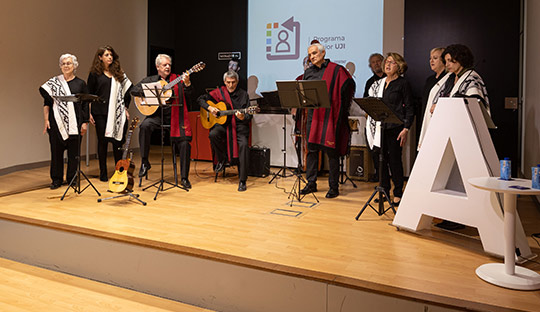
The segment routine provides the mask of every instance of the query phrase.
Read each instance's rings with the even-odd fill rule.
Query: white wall
[[[80,64],[76,75],[86,81],[93,56],[99,46],[107,44],[113,46],[120,56],[121,63],[129,78],[135,83],[145,76],[146,70],[147,40],[147,0],[97,0],[91,1],[71,0],[53,0],[43,1],[19,0],[17,1],[3,1],[0,13],[0,67],[2,71],[0,78],[0,128],[0,170],[19,165],[50,160],[48,136],[43,134],[43,101],[38,91],[39,86],[54,75],[60,74],[58,63],[59,55],[69,52],[77,56]],[[95,129],[91,127],[90,153],[95,153]],[[134,107],[129,110],[133,114],[137,111]]]
[[[523,128],[524,133],[523,148],[523,169],[525,177],[531,178],[531,167],[540,163],[540,121],[540,82],[540,38],[539,34],[540,28],[540,21],[538,17],[540,14],[540,1],[526,0],[526,22],[525,26],[526,30],[525,47],[524,82]]]

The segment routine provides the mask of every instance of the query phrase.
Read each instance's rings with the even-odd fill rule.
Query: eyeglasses
[[[71,62],[64,62],[66,63],[62,63],[59,65],[64,66],[70,66],[74,64]]]
[[[396,65],[398,64],[394,61],[390,61],[388,60],[384,63],[387,64]]]

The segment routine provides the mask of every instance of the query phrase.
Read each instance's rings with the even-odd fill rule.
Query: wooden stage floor
[[[238,179],[235,168],[228,169],[229,175],[214,182],[210,162],[192,162],[190,179],[194,187],[188,192],[175,188],[160,193],[154,201],[155,187],[144,191],[136,185],[135,190],[148,205],[144,206],[134,201],[122,198],[97,203],[98,196],[91,187],[78,196],[70,190],[64,201],[59,200],[66,187],[55,190],[48,189],[48,168],[36,169],[8,174],[0,177],[0,218],[38,224],[141,244],[147,244],[243,265],[305,276],[309,278],[395,297],[441,305],[448,307],[484,311],[540,311],[540,291],[513,291],[489,284],[476,277],[475,269],[483,263],[503,261],[484,254],[475,231],[466,231],[461,234],[444,232],[435,228],[420,235],[396,230],[391,224],[393,213],[389,212],[381,217],[368,208],[357,222],[355,218],[376,184],[356,181],[358,188],[353,188],[349,181],[340,188],[341,195],[335,199],[324,199],[328,186],[326,177],[321,177],[318,184],[318,205],[311,194],[290,206],[287,193],[295,182],[295,177],[279,178],[269,185],[271,177],[261,178],[249,177],[246,192],[237,192]],[[518,208],[533,252],[539,254],[540,250],[530,234],[540,232],[540,213],[530,198],[524,197],[519,199]],[[97,161],[93,159],[89,167],[83,166],[84,171],[102,194],[101,198],[114,195],[106,192],[108,184],[97,180]],[[159,155],[153,154],[150,179],[143,182],[143,188],[159,179]],[[165,159],[165,179],[173,181],[169,155]],[[540,272],[540,265],[530,261],[522,266]],[[136,159],[137,173],[140,164]]]

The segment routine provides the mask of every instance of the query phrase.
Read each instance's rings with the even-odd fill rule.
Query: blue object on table
[[[532,168],[532,188],[536,189],[540,189],[540,164]]]
[[[511,160],[507,157],[506,157],[502,160],[500,160],[500,176],[501,180],[511,180]]]

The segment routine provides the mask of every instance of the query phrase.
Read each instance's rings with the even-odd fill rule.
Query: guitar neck
[[[226,110],[222,110],[218,112],[218,117],[221,116],[232,115],[236,113],[237,112],[243,113],[244,114],[248,114],[248,109],[244,108],[245,109],[238,109]]]
[[[185,75],[185,73],[184,73],[173,80],[163,87],[164,90],[166,90],[170,89],[176,85],[177,84],[184,79]],[[191,74],[194,71],[191,69],[187,71],[189,73],[187,74]]]
[[[123,152],[122,159],[127,159],[128,149],[129,151],[130,142],[133,131],[134,130],[129,130],[126,140],[126,142],[123,149],[124,150]]]

